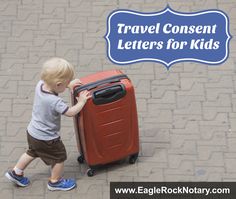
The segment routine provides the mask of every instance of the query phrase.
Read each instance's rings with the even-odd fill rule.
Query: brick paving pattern
[[[109,181],[236,181],[236,57],[236,45],[234,37],[230,42],[230,55],[226,62],[217,66],[210,66],[202,64],[188,62],[175,64],[168,72],[163,65],[156,63],[141,63],[125,66],[116,66],[109,61],[106,55],[106,43],[104,37],[106,30],[106,19],[111,11],[120,8],[131,9],[146,12],[162,11],[168,3],[174,10],[185,12],[193,12],[205,9],[219,9],[228,14],[230,22],[230,34],[236,36],[236,4],[234,0],[195,0],[191,1],[183,0],[160,1],[150,0],[101,0],[95,1],[87,0],[0,0],[0,164],[0,190],[1,198],[32,199],[55,198],[60,199],[75,198],[88,199],[109,199]],[[48,58],[54,56],[64,57],[74,64],[79,77],[99,71],[111,69],[120,69],[129,75],[135,87],[137,100],[140,134],[140,142],[141,150],[138,162],[133,165],[123,163],[99,169],[94,177],[90,178],[86,175],[86,164],[80,165],[76,160],[78,155],[73,127],[72,119],[63,117],[61,133],[68,152],[68,159],[65,163],[65,177],[76,177],[79,188],[68,192],[51,192],[47,190],[46,184],[51,170],[40,160],[35,160],[25,172],[32,182],[28,188],[18,188],[7,182],[4,176],[5,171],[14,165],[19,157],[27,148],[25,129],[30,119],[35,85],[39,78],[41,64]],[[69,103],[69,92],[65,92],[62,96]]]

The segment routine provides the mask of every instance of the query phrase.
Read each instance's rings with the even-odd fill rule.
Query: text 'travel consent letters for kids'
[[[152,61],[162,63],[168,68],[175,63],[183,61],[191,61],[214,65],[221,64],[227,59],[229,52],[229,42],[231,37],[229,31],[229,21],[226,14],[219,10],[208,10],[192,13],[183,13],[177,12],[167,7],[165,10],[154,13],[144,13],[128,10],[117,10],[111,13],[107,19],[107,32],[105,38],[107,42],[107,56],[113,63],[122,65],[145,61]]]

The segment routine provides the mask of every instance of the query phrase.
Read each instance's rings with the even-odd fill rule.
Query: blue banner
[[[145,61],[153,61],[162,63],[168,68],[175,63],[185,61],[191,61],[214,65],[223,63],[227,59],[229,52],[229,42],[231,37],[229,31],[229,21],[226,14],[219,10],[208,10],[192,13],[185,13],[177,12],[168,7],[166,9],[160,12],[152,13],[144,13],[128,10],[116,10],[109,15],[107,21],[107,32],[105,38],[107,42],[107,56],[113,63],[122,65]]]

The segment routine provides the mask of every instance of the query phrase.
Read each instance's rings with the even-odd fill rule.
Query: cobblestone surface
[[[196,63],[176,63],[168,72],[162,64],[154,63],[141,63],[128,66],[116,66],[109,61],[106,55],[106,43],[103,37],[106,32],[106,19],[111,11],[120,8],[131,9],[146,12],[162,11],[168,3],[174,10],[185,12],[192,12],[214,8],[222,10],[229,15],[230,23],[230,34],[236,36],[236,4],[234,0],[195,0],[191,1],[181,0],[162,1],[148,0],[100,0],[96,1],[88,0],[0,0],[0,143],[0,190],[1,198],[33,199],[54,198],[109,199],[109,181],[236,181],[236,67],[236,45],[234,37],[230,42],[230,54],[228,60],[221,65],[214,67]],[[40,160],[35,160],[24,173],[33,181],[28,188],[18,188],[7,182],[4,176],[5,171],[13,166],[19,157],[26,149],[26,137],[25,130],[31,116],[35,84],[39,79],[39,73],[42,63],[51,56],[58,56],[66,58],[75,65],[79,77],[99,71],[111,69],[121,69],[130,77],[135,87],[137,100],[140,134],[140,157],[137,163],[131,166],[125,163],[99,169],[94,177],[90,178],[86,175],[86,165],[79,165],[76,161],[78,154],[72,120],[64,117],[62,121],[62,136],[68,152],[68,159],[65,164],[65,177],[76,177],[78,188],[69,192],[51,192],[47,190],[46,184],[51,170]],[[70,101],[68,91],[62,95],[69,104]]]

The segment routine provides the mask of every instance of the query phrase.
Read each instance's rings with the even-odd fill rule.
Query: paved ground
[[[215,67],[194,63],[180,63],[173,66],[168,72],[163,65],[156,63],[143,63],[120,67],[112,64],[106,57],[106,45],[103,37],[106,32],[106,18],[113,9],[125,8],[148,12],[158,11],[164,9],[168,3],[173,9],[185,12],[192,12],[204,9],[218,8],[227,13],[230,19],[230,33],[234,36],[236,32],[236,4],[234,0],[197,0],[193,1],[181,0],[164,1],[146,0],[101,0],[95,1],[87,0],[0,0],[0,137],[0,190],[1,198],[31,199],[52,198],[89,198],[104,199],[109,198],[109,181],[236,181],[236,67],[236,46],[235,39],[231,39],[229,59],[223,64]],[[137,102],[139,118],[141,151],[139,160],[136,165],[121,164],[101,169],[92,179],[86,176],[86,165],[79,165],[76,160],[78,154],[71,118],[63,118],[62,125],[62,136],[68,152],[68,160],[65,167],[65,177],[76,177],[78,184],[78,188],[69,192],[48,192],[46,185],[50,170],[39,159],[32,163],[26,171],[26,175],[30,177],[32,184],[27,188],[17,188],[8,183],[4,177],[4,172],[15,164],[18,158],[26,150],[26,140],[25,129],[30,119],[35,85],[39,78],[39,73],[42,62],[50,56],[60,56],[66,58],[74,64],[80,77],[98,71],[117,68],[127,73],[132,80],[136,89]],[[69,102],[69,95],[67,91],[63,96]]]

